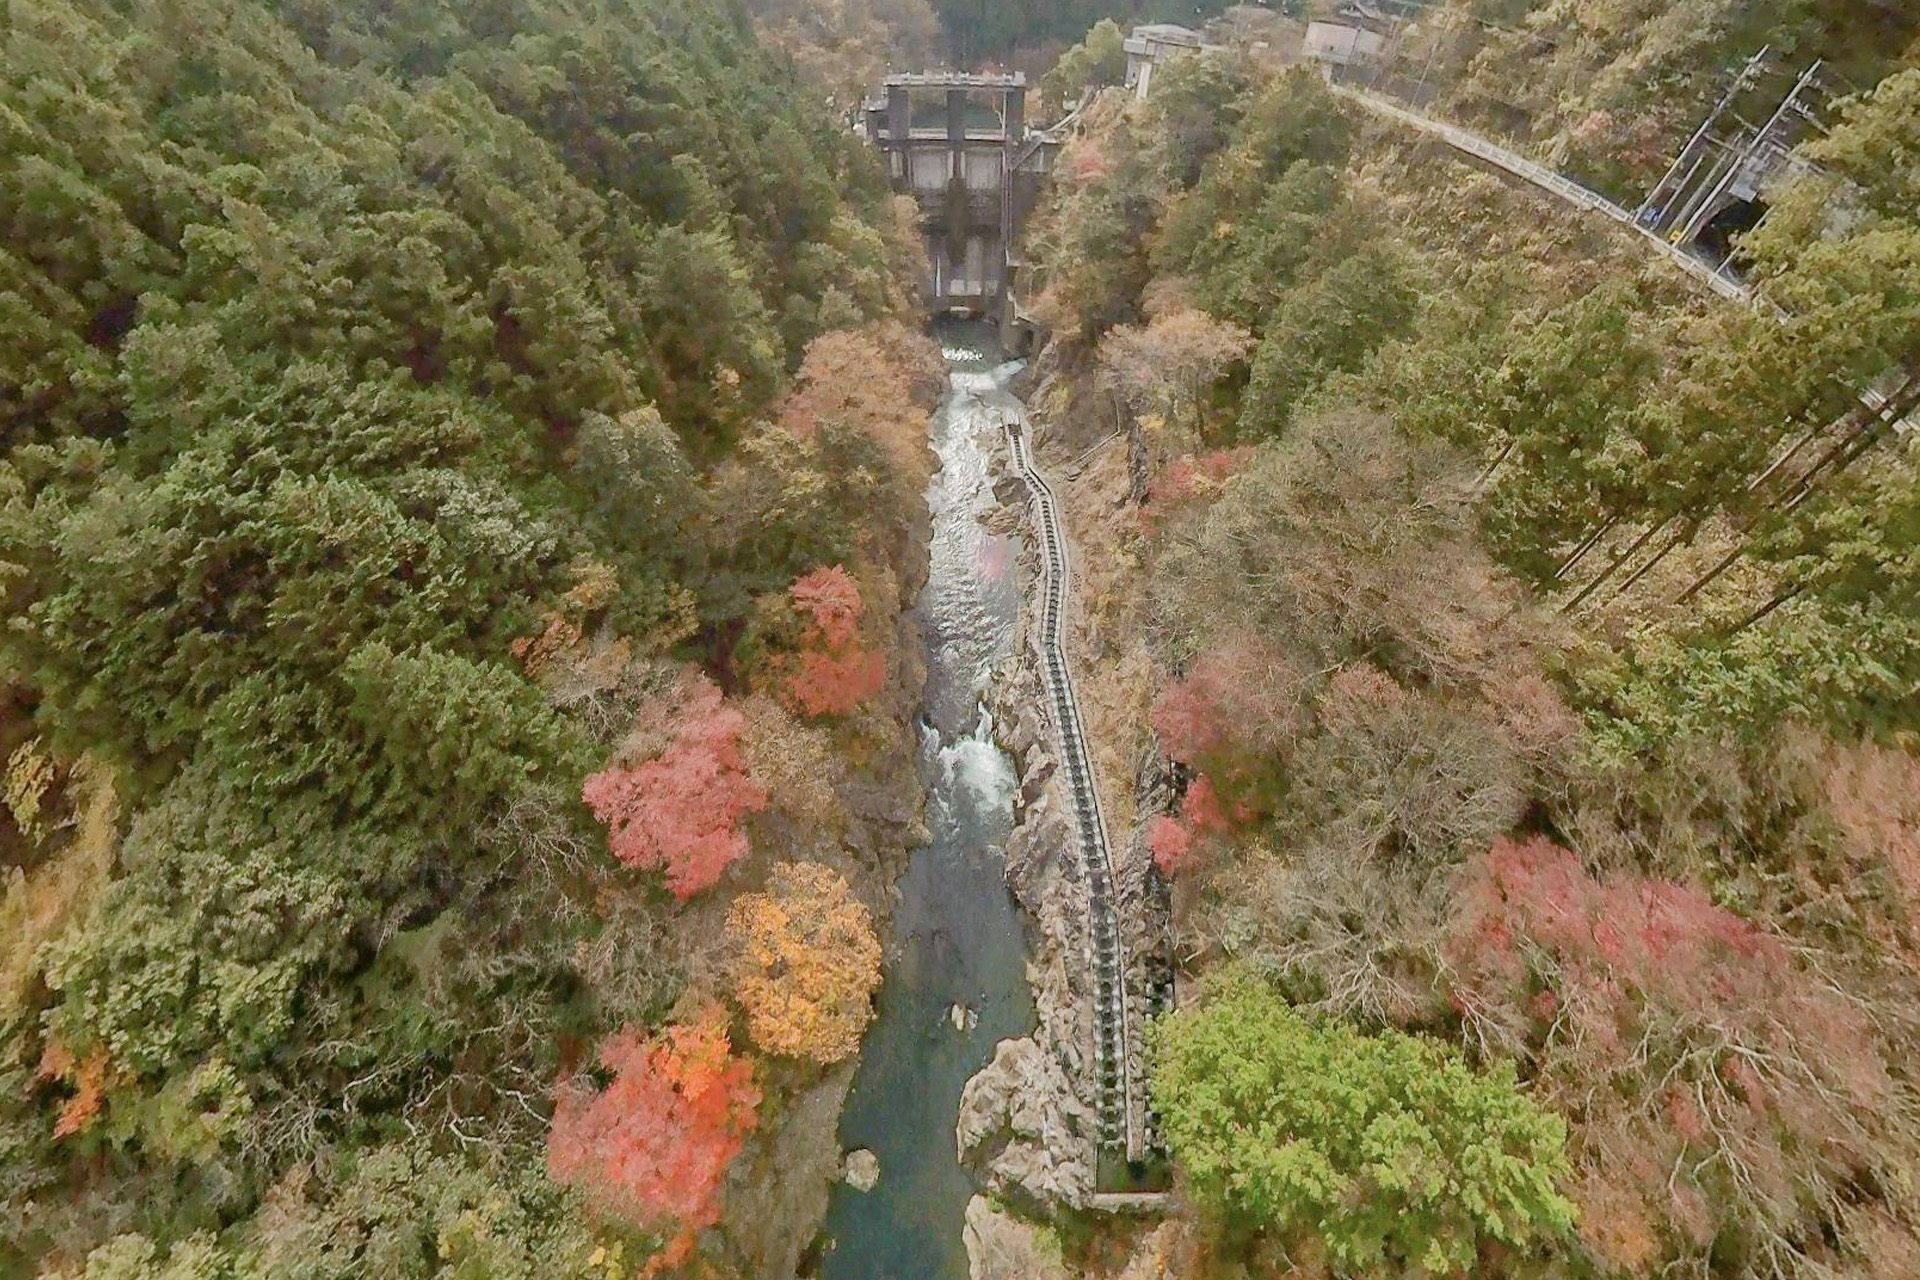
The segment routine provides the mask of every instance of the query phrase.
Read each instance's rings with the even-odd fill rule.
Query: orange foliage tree
[[[807,620],[805,637],[787,672],[782,691],[789,704],[808,716],[845,715],[883,688],[886,673],[884,655],[865,649],[860,629],[863,605],[858,585],[843,566],[835,565],[812,571],[793,582],[788,594],[795,610]]]
[[[670,741],[658,754],[634,764],[617,756],[607,768],[587,778],[581,794],[598,819],[607,825],[610,851],[627,866],[664,869],[669,889],[682,900],[715,884],[728,866],[747,852],[747,840],[739,825],[745,814],[765,807],[768,792],[747,773],[741,746],[745,717],[725,703],[721,691],[702,675],[683,679],[670,712]]]
[[[1099,347],[1099,358],[1104,377],[1124,395],[1137,412],[1159,414],[1171,425],[1199,428],[1213,387],[1234,363],[1245,358],[1254,343],[1249,331],[1188,306],[1155,317],[1144,327],[1121,325],[1111,330]]]
[[[931,475],[932,459],[926,436],[926,411],[944,384],[944,369],[936,348],[923,336],[896,321],[822,334],[809,344],[796,379],[796,389],[781,406],[780,423],[802,441],[815,441],[824,422],[838,422],[880,446],[898,480],[917,492]]]
[[[721,1010],[715,1009],[693,1023],[671,1026],[645,1040],[629,1027],[603,1041],[597,1059],[612,1079],[599,1091],[578,1077],[561,1077],[547,1145],[548,1170],[556,1180],[577,1185],[598,1208],[646,1227],[677,1232],[658,1263],[673,1266],[690,1251],[695,1233],[719,1220],[719,1189],[727,1169],[756,1123],[760,1092],[753,1082],[752,1063],[732,1055]]]
[[[97,1044],[84,1059],[77,1059],[58,1039],[49,1039],[36,1073],[36,1079],[66,1082],[74,1091],[62,1104],[53,1132],[55,1139],[83,1132],[92,1126],[103,1114],[107,1091],[113,1073],[107,1048]]]
[[[871,997],[880,980],[881,951],[867,909],[854,898],[846,881],[831,869],[815,863],[787,863],[775,869],[766,893],[744,895],[733,904],[727,919],[733,988],[746,1013],[754,1042],[771,1052],[829,1063],[845,1059],[855,1051],[872,1014]]]

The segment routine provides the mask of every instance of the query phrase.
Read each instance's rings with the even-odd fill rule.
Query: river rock
[[[880,1166],[877,1154],[870,1150],[862,1148],[847,1152],[843,1164],[843,1179],[849,1185],[862,1192],[870,1192],[877,1186],[880,1176]]]
[[[966,1206],[963,1236],[969,1259],[969,1280],[1067,1280],[1068,1275],[1057,1243],[1042,1230],[996,1208],[985,1197],[975,1195]]]
[[[961,1160],[980,1171],[990,1191],[1045,1213],[1057,1204],[1079,1205],[1092,1190],[1094,1181],[1091,1138],[1093,1118],[1076,1096],[1061,1066],[1034,1039],[1020,1038],[1001,1041],[991,1062],[970,1080],[964,1089],[955,1133]]]
[[[756,1132],[753,1148],[735,1161],[728,1174],[725,1231],[743,1276],[795,1276],[803,1253],[816,1234],[827,1207],[830,1192],[841,1171],[841,1150],[836,1136],[838,1117],[853,1075],[852,1062],[833,1069],[821,1083],[792,1097],[775,1121]]]

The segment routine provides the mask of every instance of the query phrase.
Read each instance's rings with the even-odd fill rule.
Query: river
[[[880,1182],[870,1193],[839,1185],[828,1210],[822,1280],[965,1280],[968,1269],[962,1233],[965,1205],[975,1189],[955,1150],[955,1125],[963,1084],[989,1060],[999,1040],[1027,1034],[1035,1025],[1021,921],[1003,875],[1002,847],[1012,825],[1015,778],[1010,760],[997,748],[982,698],[992,667],[1009,649],[1019,608],[1014,539],[987,532],[980,518],[996,505],[988,479],[1003,410],[1017,403],[1005,387],[1016,366],[994,365],[997,341],[989,326],[953,324],[939,330],[950,368],[950,389],[931,422],[931,440],[941,465],[926,494],[932,514],[931,564],[917,608],[929,654],[920,754],[931,842],[915,853],[901,879],[885,976],[840,1130],[844,1147],[872,1149],[879,1157]],[[957,1005],[965,1012],[963,1028],[951,1016]]]

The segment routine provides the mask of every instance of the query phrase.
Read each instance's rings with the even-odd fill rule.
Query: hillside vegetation
[[[6,777],[0,829],[0,1272],[112,1276],[626,1275],[718,1219],[721,1178],[785,1093],[811,1086],[864,1026],[875,946],[863,897],[911,811],[913,782],[896,746],[915,687],[895,618],[919,568],[924,414],[939,362],[899,321],[909,245],[877,173],[729,6],[707,0],[519,0],[471,5],[343,0],[16,0],[0,16],[0,590]],[[785,928],[865,960],[834,989],[834,1022],[816,1026],[763,971]],[[768,876],[766,851],[834,860],[772,884],[780,912],[726,901]]]
[[[1920,222],[1912,197],[1920,70],[1900,70],[1836,111],[1810,155],[1823,164],[1745,244],[1765,306],[1746,309],[1694,290],[1636,242],[1346,107],[1311,69],[1276,73],[1223,53],[1170,66],[1145,105],[1105,101],[1063,157],[1052,205],[1032,247],[1056,341],[1043,411],[1071,454],[1123,426],[1144,500],[1122,545],[1083,554],[1138,569],[1097,627],[1105,637],[1142,636],[1161,674],[1151,716],[1132,745],[1173,759],[1180,798],[1142,833],[1173,887],[1187,1007],[1158,1028],[1154,1090],[1180,1177],[1181,1221],[1141,1255],[1171,1275],[1904,1276],[1920,1265],[1913,1194],[1920,1011],[1920,610],[1920,454],[1860,408],[1858,389],[1874,385],[1911,408],[1920,356]]]
[[[1400,74],[1438,89],[1445,111],[1484,130],[1531,144],[1540,154],[1632,204],[1644,195],[1748,57],[1766,47],[1773,51],[1769,71],[1735,102],[1736,118],[1755,126],[1770,114],[1800,71],[1819,58],[1825,65],[1813,101],[1822,108],[1881,79],[1905,51],[1920,48],[1920,13],[1900,0],[1438,0],[1401,31],[1393,54]]]

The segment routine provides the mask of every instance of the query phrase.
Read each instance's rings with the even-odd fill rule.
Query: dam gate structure
[[[1033,129],[1025,121],[1027,82],[1025,75],[932,71],[889,75],[882,94],[866,101],[861,129],[869,142],[882,152],[891,187],[916,199],[927,256],[926,295],[935,314],[966,313],[997,321],[1007,350],[1021,350],[1032,331],[1018,304],[1022,265],[1013,252],[1019,231],[1035,208],[1064,136],[1061,129]]]

